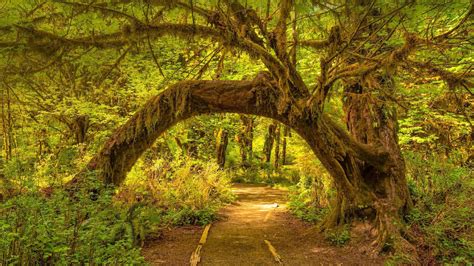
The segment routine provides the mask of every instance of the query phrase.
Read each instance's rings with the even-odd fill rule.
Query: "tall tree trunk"
[[[198,126],[196,121],[193,121],[192,124],[196,126],[190,126],[190,129],[186,131],[187,133],[187,142],[183,143],[186,150],[186,156],[194,158],[199,158],[201,154],[200,153],[199,148],[200,144],[200,140],[205,138],[207,133],[203,129]]]
[[[48,153],[50,149],[50,147],[48,141],[47,130],[43,128],[42,130],[41,128],[37,134],[38,146],[38,157],[40,157],[44,154]]]
[[[0,155],[0,180],[5,178],[4,170],[4,166],[5,164],[3,156]]]
[[[288,126],[284,126],[283,138],[282,145],[282,165],[285,165],[287,162],[287,139],[291,136],[290,133],[290,129]]]
[[[223,169],[225,165],[226,157],[226,153],[228,142],[228,133],[226,129],[220,128],[218,131],[216,138],[216,152],[217,162],[220,168]]]
[[[79,144],[84,143],[86,140],[86,135],[89,128],[89,117],[85,115],[81,115],[76,117],[75,117],[72,123],[72,129],[74,132],[76,143]]]
[[[1,108],[2,112],[2,123],[3,147],[5,156],[5,160],[8,161],[12,158],[12,150],[14,142],[13,131],[13,125],[11,105],[10,90],[7,86],[6,91],[2,90],[2,104]]]
[[[378,240],[374,242],[379,250],[386,249],[392,249],[409,254],[416,254],[412,246],[401,235],[403,217],[412,205],[405,176],[405,166],[398,143],[397,130],[396,109],[391,106],[390,101],[383,96],[393,94],[393,79],[375,72],[370,74],[365,74],[358,78],[344,79],[345,92],[343,104],[346,117],[346,125],[351,138],[361,145],[366,145],[372,149],[383,151],[383,164],[374,163],[378,158],[366,158],[352,154],[341,153],[337,156],[332,156],[337,162],[331,167],[325,166],[334,178],[334,183],[337,191],[335,203],[331,214],[324,223],[324,227],[332,227],[349,222],[352,218],[363,217],[372,220],[377,231]],[[374,5],[375,1],[355,1],[355,8],[346,8],[347,18],[345,31],[341,31],[336,27],[338,40],[349,40],[350,49],[369,43],[376,45],[380,40],[376,38],[376,34],[379,29],[372,21],[380,15],[380,11]],[[360,60],[356,56],[342,59],[340,63],[349,65]],[[354,40],[356,35],[361,36],[374,36],[361,42]],[[337,132],[341,129],[334,128],[335,137],[339,137]],[[363,55],[367,52],[361,48],[360,53]],[[340,43],[332,48],[340,49]]]
[[[274,152],[275,156],[274,161],[274,165],[275,169],[278,169],[280,164],[280,141],[281,137],[280,130],[281,127],[280,124],[277,124],[275,130],[275,147]]]
[[[272,162],[271,161],[271,155],[275,138],[275,133],[276,127],[275,123],[273,123],[268,126],[267,132],[265,136],[265,140],[263,149],[264,157],[264,161],[268,163]]]
[[[59,117],[59,120],[66,124],[69,129],[74,137],[75,144],[79,144],[84,143],[86,139],[86,135],[89,128],[89,117],[86,115],[80,115],[69,118],[68,118],[64,116]]]
[[[254,119],[250,116],[240,115],[240,117],[242,124],[240,133],[237,136],[237,141],[239,145],[240,152],[241,158],[241,165],[244,167],[249,167],[253,156],[253,135]]]

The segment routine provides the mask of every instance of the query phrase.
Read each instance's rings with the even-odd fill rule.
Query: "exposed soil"
[[[355,237],[346,247],[335,247],[330,245],[314,227],[305,223],[290,215],[286,208],[287,192],[260,185],[239,185],[234,186],[234,190],[238,197],[236,202],[224,208],[220,212],[221,219],[212,225],[207,241],[202,250],[202,257],[200,265],[275,265],[276,263],[264,240],[270,241],[286,265],[383,265],[384,260],[380,257],[369,256],[368,240],[363,237]],[[148,262],[153,265],[189,265],[190,257],[197,245],[203,229],[199,227],[188,227],[174,228],[163,233],[163,239],[147,243],[143,250],[143,254]]]
[[[150,265],[189,265],[190,256],[196,247],[203,230],[200,226],[183,226],[164,231],[161,237],[155,240],[146,242],[145,245],[142,249],[142,254]]]

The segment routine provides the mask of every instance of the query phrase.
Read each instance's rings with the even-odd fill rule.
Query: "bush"
[[[225,171],[219,169],[216,163],[197,161],[190,161],[184,162],[177,160],[170,163],[166,161],[157,161],[152,168],[154,169],[151,176],[146,177],[145,170],[146,166],[142,168],[139,163],[132,172],[132,176],[118,194],[116,198],[127,205],[135,204],[138,201],[144,204],[149,205],[161,210],[161,222],[163,226],[192,224],[203,225],[211,222],[215,220],[218,209],[224,204],[233,201],[234,196],[231,190],[231,186],[230,179]]]

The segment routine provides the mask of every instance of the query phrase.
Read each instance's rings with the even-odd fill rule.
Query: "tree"
[[[253,156],[253,137],[254,133],[253,133],[255,121],[255,118],[250,116],[240,115],[240,119],[242,124],[240,132],[236,136],[237,141],[239,145],[240,152],[241,158],[241,163],[243,167],[249,167],[251,163]]]
[[[468,23],[474,9],[468,1],[432,6],[408,1],[396,1],[390,2],[358,0],[348,1],[260,1],[248,5],[232,0],[214,2],[204,1],[151,1],[137,2],[124,0],[107,3],[66,2],[44,3],[31,12],[49,11],[42,16],[38,15],[1,28],[7,35],[1,39],[0,46],[19,58],[24,51],[37,54],[62,57],[57,50],[72,51],[93,49],[102,50],[123,48],[114,64],[119,64],[130,50],[145,47],[159,70],[162,66],[153,49],[153,42],[164,35],[184,39],[194,38],[209,39],[220,44],[214,55],[222,50],[247,53],[262,63],[266,69],[251,80],[198,80],[210,65],[206,62],[192,80],[178,82],[152,98],[122,126],[114,133],[88,165],[88,169],[98,171],[100,179],[108,183],[120,184],[139,156],[149,147],[159,135],[178,122],[200,114],[231,112],[269,117],[284,124],[303,137],[333,178],[337,191],[337,199],[324,225],[326,229],[346,223],[355,217],[370,217],[378,230],[378,248],[391,247],[399,251],[413,251],[411,245],[401,236],[402,220],[411,204],[405,177],[405,167],[397,140],[396,97],[397,83],[409,78],[414,71],[445,80],[452,90],[472,88],[471,76],[465,64],[458,63],[459,69],[443,69],[436,63],[443,57],[431,58],[433,50],[445,53],[466,53],[469,36]],[[343,96],[344,121],[327,112],[331,97]],[[84,14],[95,14],[102,19],[98,28],[81,29]],[[456,15],[442,17],[421,30],[417,23],[420,17],[443,13]],[[60,23],[62,17],[78,23],[71,25],[72,30],[55,30],[47,18],[54,18]],[[165,21],[175,15],[183,13],[186,21],[178,24]],[[312,75],[303,75],[302,65],[314,70]],[[426,32],[426,37],[415,33]]]
[[[277,127],[276,123],[273,123],[268,126],[267,132],[265,136],[265,140],[263,149],[264,157],[264,162],[269,163],[271,162],[271,156],[275,140],[276,128]]]
[[[220,168],[224,168],[226,159],[226,153],[228,142],[228,133],[226,129],[220,128],[217,133],[216,136],[216,150],[217,164],[218,164]]]

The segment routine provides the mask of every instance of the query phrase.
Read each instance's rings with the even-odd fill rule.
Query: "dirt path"
[[[360,243],[354,243],[344,247],[335,247],[328,244],[322,235],[313,228],[288,214],[285,204],[286,200],[286,192],[259,185],[235,185],[234,190],[238,197],[235,203],[224,208],[220,211],[221,220],[212,225],[207,242],[203,247],[201,265],[277,265],[264,240],[270,241],[282,259],[284,265],[381,265],[384,261],[380,258],[371,258],[362,254]],[[165,232],[163,239],[149,244],[142,250],[146,260],[153,265],[189,265],[189,259],[198,242],[202,231],[201,227],[181,227]]]

